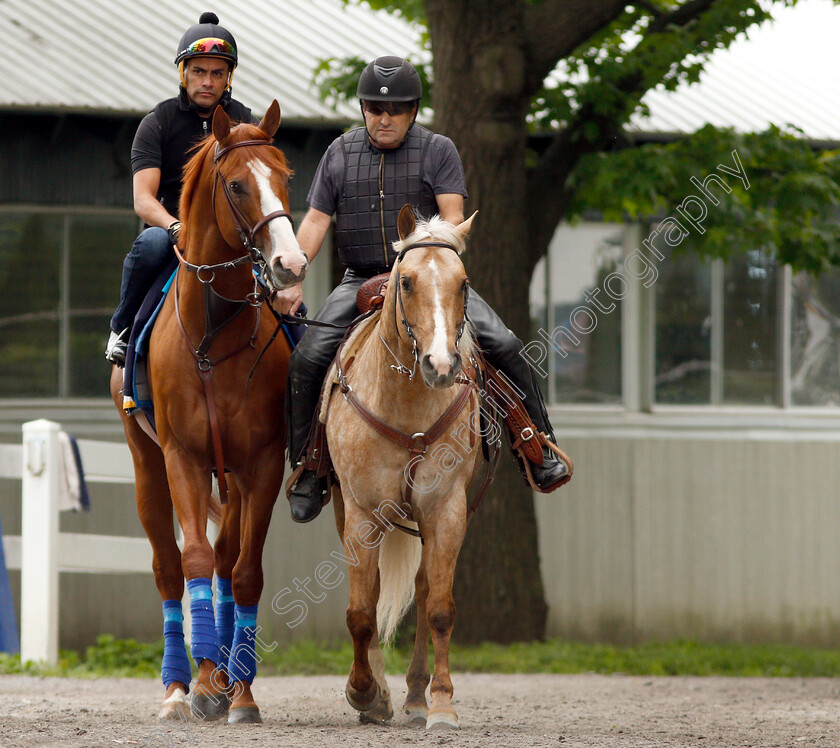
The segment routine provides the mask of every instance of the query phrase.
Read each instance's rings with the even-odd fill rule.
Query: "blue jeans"
[[[120,302],[111,319],[110,326],[111,330],[118,333],[132,326],[135,317],[147,293],[157,276],[161,273],[173,256],[172,246],[167,231],[159,226],[144,229],[134,242],[131,249],[124,259],[120,292]]]

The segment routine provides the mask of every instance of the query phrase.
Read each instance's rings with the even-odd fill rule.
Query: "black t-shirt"
[[[136,132],[131,151],[132,174],[148,168],[157,168],[162,171],[157,197],[170,214],[177,216],[183,168],[190,155],[190,149],[211,132],[212,117],[202,117],[186,95],[186,91],[181,86],[179,96],[160,102],[141,122]],[[254,122],[250,110],[238,101],[231,98],[230,93],[226,91],[220,102],[228,115],[234,122]]]

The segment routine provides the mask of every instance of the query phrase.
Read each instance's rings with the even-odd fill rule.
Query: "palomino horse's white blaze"
[[[447,346],[447,335],[446,324],[441,301],[440,285],[441,279],[436,261],[433,257],[428,263],[433,290],[433,308],[434,330],[433,340],[428,353],[432,365],[437,373],[441,376],[446,376],[451,368],[451,360]]]
[[[306,267],[307,261],[297,242],[290,221],[283,219],[277,219],[269,222],[267,226],[271,237],[271,256],[266,260],[272,269],[277,261],[285,268],[298,277]],[[281,200],[272,190],[270,181],[271,171],[260,159],[252,159],[247,164],[254,177],[259,190],[261,209],[265,215],[278,210],[286,210]]]

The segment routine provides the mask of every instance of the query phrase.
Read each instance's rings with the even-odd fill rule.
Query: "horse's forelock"
[[[403,240],[394,243],[394,248],[397,253],[414,243],[425,241],[439,241],[452,245],[459,255],[465,250],[465,238],[457,231],[457,227],[436,215],[427,220],[417,220],[415,231]]]

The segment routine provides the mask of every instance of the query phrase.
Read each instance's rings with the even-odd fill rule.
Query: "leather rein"
[[[410,435],[392,427],[376,415],[360,400],[347,380],[346,370],[343,366],[340,349],[335,358],[339,388],[348,403],[366,424],[393,443],[409,451],[410,459],[402,473],[406,478],[406,488],[403,506],[408,512],[408,518],[413,520],[411,502],[414,477],[418,463],[430,445],[439,439],[461,412],[471,397],[473,388],[479,390],[476,381],[478,365],[472,361],[468,375],[459,375],[455,382],[465,385],[444,412],[426,432],[417,432]],[[410,370],[402,364],[386,343],[386,348],[398,363],[390,367],[399,373],[413,379],[418,361],[418,344],[406,317],[401,295],[401,278],[397,266],[394,310],[396,327],[396,309],[399,302],[402,324],[413,345],[414,367]],[[443,247],[457,252],[455,247],[447,243],[430,241],[411,244],[400,252],[395,262],[399,263],[407,251],[416,247]],[[476,499],[468,511],[468,521],[473,516],[493,477],[494,470],[490,469]],[[460,342],[467,318],[468,285],[465,291],[464,312],[456,338],[456,345]],[[409,534],[422,538],[420,531],[391,521],[396,527]],[[473,447],[475,434],[470,430],[471,442]]]
[[[227,183],[221,174],[220,163],[222,158],[234,148],[250,146],[274,146],[269,140],[245,140],[220,148],[217,142],[213,160],[215,169],[212,196],[214,216],[218,225],[216,209],[216,187],[220,183],[238,235],[247,253],[232,260],[215,264],[196,265],[187,261],[176,245],[174,249],[181,268],[196,275],[204,290],[205,332],[200,345],[194,346],[181,319],[177,273],[174,285],[174,301],[177,322],[188,349],[196,361],[196,367],[203,384],[213,443],[220,502],[225,505],[228,495],[221,436],[213,386],[213,367],[250,347],[254,349],[260,323],[261,307],[274,288],[271,282],[271,276],[261,252],[255,247],[255,238],[260,229],[276,218],[284,217],[290,220],[294,230],[294,222],[290,213],[285,210],[274,211],[264,216],[251,226],[233,200]],[[264,291],[255,275],[254,290],[241,300],[227,299],[216,292],[212,285],[217,273],[236,269],[246,265],[256,268],[269,292]],[[234,350],[216,359],[211,359],[208,354],[212,343],[221,331],[241,315],[249,306],[256,309],[256,320],[252,333],[246,341]]]

